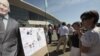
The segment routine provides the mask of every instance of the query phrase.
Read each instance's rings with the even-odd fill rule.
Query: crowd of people
[[[89,11],[87,11],[81,14],[80,18],[81,20],[81,22],[78,21],[73,23],[71,26],[71,24],[67,24],[64,22],[60,23],[62,24],[57,24],[59,25],[54,27],[50,24],[49,26],[48,24],[48,29],[45,30],[47,30],[46,32],[46,36],[48,36],[47,39],[47,43],[50,44],[52,43],[52,40],[53,30],[55,30],[57,34],[58,40],[57,40],[58,42],[56,50],[57,53],[59,50],[60,45],[63,43],[64,47],[63,46],[63,51],[64,53],[66,49],[66,45],[68,45],[71,50],[70,49],[70,53],[71,51],[70,56],[100,56],[100,47],[99,49],[100,45],[100,27],[98,27],[96,26],[98,22],[99,18],[99,15],[97,11],[91,10]],[[23,50],[21,42],[21,38],[19,32],[19,23],[13,19],[9,17],[8,13],[10,12],[9,2],[6,0],[0,0],[0,56],[24,56]]]
[[[66,49],[66,45],[68,45],[70,49],[70,56],[100,56],[100,49],[99,51],[100,47],[99,49],[100,45],[100,27],[98,27],[97,22],[98,24],[99,16],[99,15],[97,11],[93,10],[89,11],[87,11],[81,14],[83,15],[80,16],[81,22],[79,21],[74,22],[71,26],[71,24],[67,24],[64,22],[63,21],[60,25],[59,23],[58,26],[54,26],[54,27],[51,25],[48,26],[48,32],[49,40],[49,44],[51,44],[52,40],[53,29],[54,31],[55,29],[57,36],[58,40],[57,40],[58,42],[56,50],[57,53],[59,50],[60,45],[63,43],[64,47],[63,46],[63,51],[64,53]]]

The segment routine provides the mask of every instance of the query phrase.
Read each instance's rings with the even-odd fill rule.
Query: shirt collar
[[[9,15],[8,14],[3,17],[7,20],[9,19]]]
[[[0,14],[0,19],[4,19],[8,20],[9,19],[9,15],[8,14],[4,16],[1,16]]]

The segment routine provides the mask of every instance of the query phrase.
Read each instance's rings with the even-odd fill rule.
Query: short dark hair
[[[64,22],[62,22],[62,25],[66,25],[66,23]]]
[[[48,27],[52,26],[53,25],[49,24]]]
[[[79,21],[75,22],[71,25],[73,26],[76,25],[80,27],[81,27],[81,22],[77,22]]]
[[[96,24],[97,23],[99,19],[99,15],[97,11],[93,10],[85,12],[84,12],[80,17],[82,21],[85,20],[91,19],[94,18],[94,24]]]

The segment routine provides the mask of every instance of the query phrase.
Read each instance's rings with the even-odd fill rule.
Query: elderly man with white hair
[[[19,26],[18,22],[13,19],[9,17],[8,12],[10,12],[9,6],[9,2],[6,0],[0,0],[0,56],[24,56],[23,53],[22,47],[21,40],[18,29],[19,27]]]

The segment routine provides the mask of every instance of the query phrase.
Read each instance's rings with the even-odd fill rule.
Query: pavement
[[[57,36],[55,30],[52,36],[52,42],[53,43],[49,44],[48,45],[49,56],[70,56],[69,53],[70,55],[70,50],[68,46],[66,44],[66,50],[63,54],[63,49],[62,51],[63,47],[63,45],[60,46],[62,47],[60,47],[58,52],[55,51],[57,47],[57,41],[58,43],[57,38]]]

